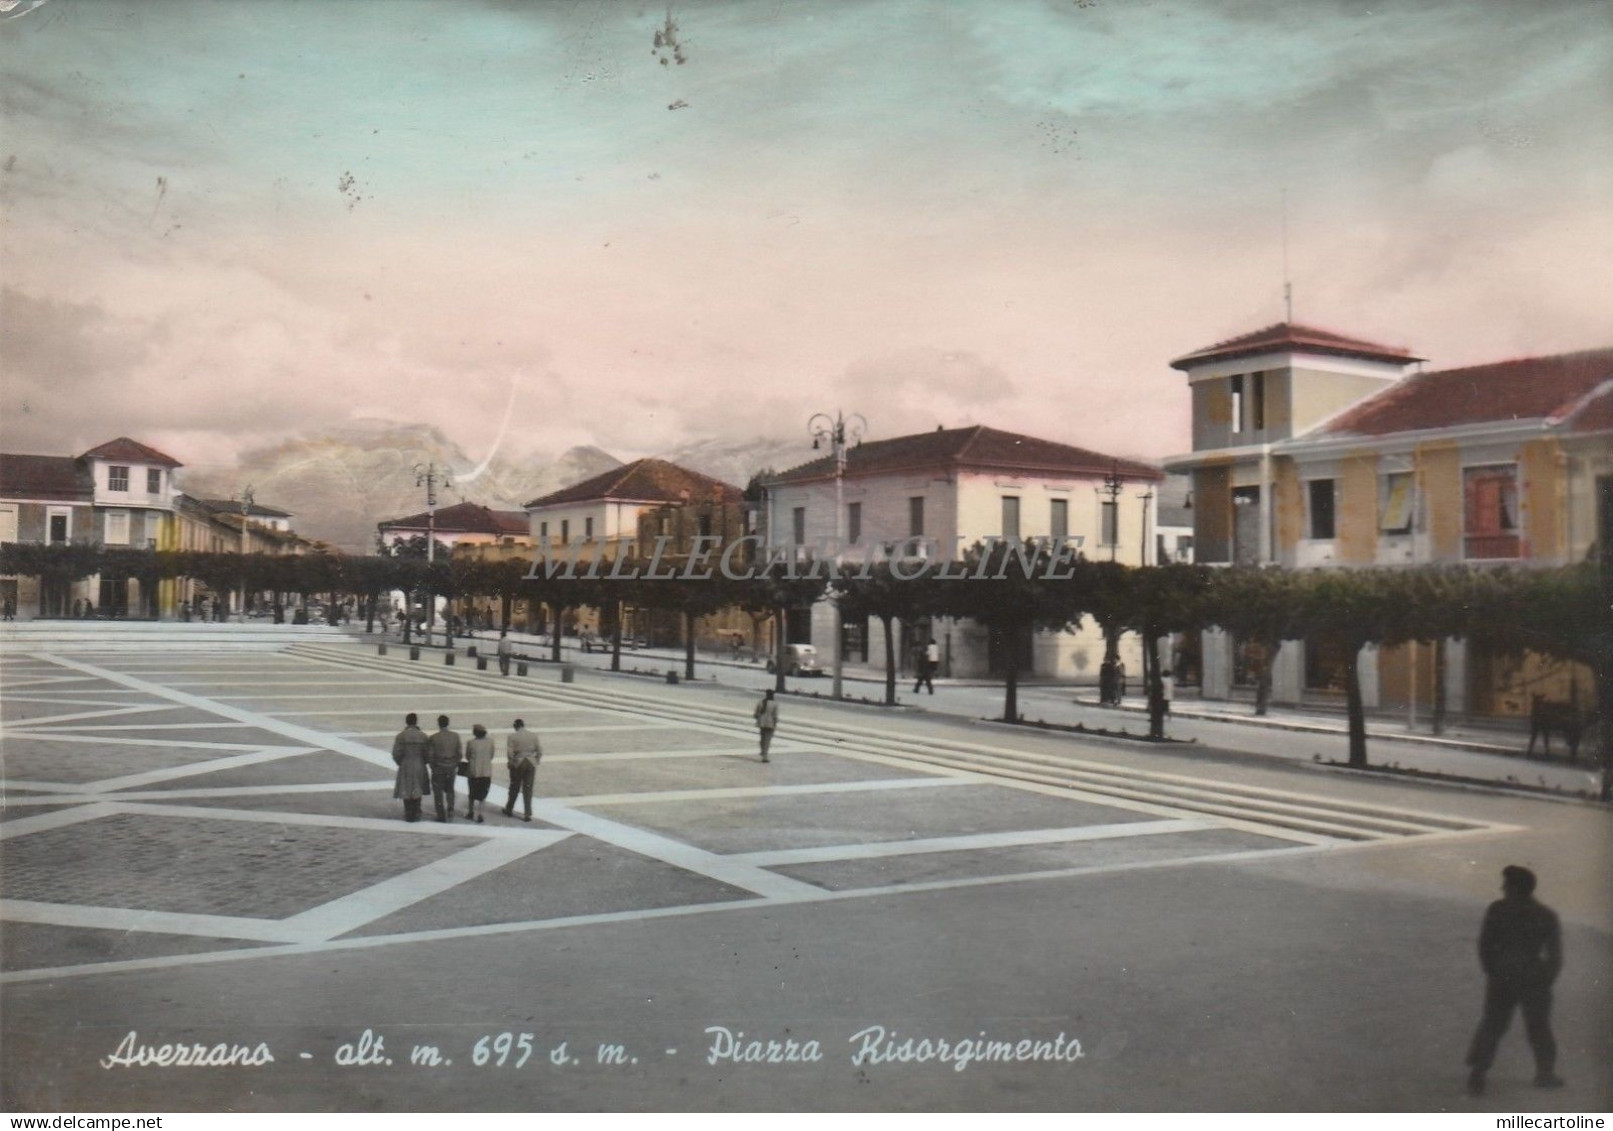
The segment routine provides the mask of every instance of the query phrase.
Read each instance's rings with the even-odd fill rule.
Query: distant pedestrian
[[[1117,703],[1116,694],[1117,679],[1116,670],[1117,663],[1113,658],[1107,657],[1100,663],[1099,682],[1100,705],[1108,706]]]
[[[441,822],[450,822],[455,808],[455,781],[459,764],[463,758],[463,748],[459,735],[449,729],[449,718],[444,715],[437,718],[438,730],[428,737],[432,792],[437,819]]]
[[[15,620],[16,604],[15,600],[11,595],[7,594],[4,599],[3,614],[4,620],[11,621]]]
[[[1169,716],[1172,707],[1176,678],[1172,673],[1166,671],[1161,677],[1163,712]]]
[[[930,693],[934,695],[933,672],[926,647],[920,646],[915,649],[915,655],[916,679],[913,691],[916,695],[924,685],[928,685]]]
[[[403,800],[405,820],[413,823],[420,819],[422,798],[430,785],[428,765],[429,744],[426,735],[417,727],[418,719],[417,714],[411,713],[406,716],[405,727],[395,738],[391,755],[398,767],[395,782],[394,797]]]
[[[1122,660],[1117,660],[1115,666],[1115,701],[1116,705],[1123,703],[1127,693],[1127,671],[1126,666]]]
[[[763,699],[756,703],[753,712],[759,732],[761,761],[765,763],[770,761],[769,754],[771,743],[778,724],[778,705],[775,699],[775,690],[767,690]]]
[[[487,737],[486,727],[479,723],[473,725],[473,738],[466,743],[464,752],[467,765],[468,791],[469,797],[466,817],[482,824],[486,798],[490,789],[495,745],[493,740]]]
[[[1481,1094],[1499,1043],[1515,1008],[1522,1008],[1527,1037],[1536,1061],[1535,1087],[1558,1088],[1565,1082],[1555,1074],[1556,1044],[1550,1027],[1551,989],[1563,962],[1558,915],[1533,898],[1537,878],[1529,869],[1514,865],[1503,868],[1503,898],[1490,904],[1482,924],[1478,946],[1480,962],[1487,979],[1483,1015],[1467,1055],[1469,1093]]]
[[[524,721],[518,718],[513,721],[513,731],[507,740],[507,768],[510,780],[506,805],[503,810],[504,816],[512,816],[517,796],[521,796],[524,803],[524,814],[521,820],[530,821],[532,812],[532,797],[535,781],[535,772],[542,755],[541,746],[536,735],[525,729]]]
[[[513,645],[509,638],[507,628],[501,629],[496,652],[498,660],[499,669],[502,676],[508,676],[510,672],[513,653]]]

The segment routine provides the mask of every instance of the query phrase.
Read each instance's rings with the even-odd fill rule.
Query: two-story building
[[[450,550],[461,545],[530,546],[527,517],[524,511],[498,510],[470,502],[462,502],[429,512],[422,512],[377,523],[380,545],[390,548],[400,542],[407,543],[416,538],[425,539],[429,530],[434,541]]]
[[[1195,553],[1200,562],[1270,563],[1299,568],[1386,566],[1432,563],[1514,563],[1549,567],[1582,560],[1599,538],[1596,501],[1613,474],[1613,349],[1514,360],[1442,371],[1405,374],[1417,360],[1408,351],[1284,323],[1184,356],[1171,364],[1186,373],[1193,396],[1193,453],[1167,461],[1167,468],[1193,475]],[[1589,676],[1535,657],[1484,655],[1451,640],[1445,648],[1444,698],[1449,710],[1495,715],[1524,713],[1531,694],[1587,699]],[[1412,708],[1433,699],[1434,651],[1412,645],[1362,654],[1363,697],[1369,707]],[[1325,701],[1337,694],[1347,658],[1320,639],[1286,644],[1273,662],[1273,701]],[[1205,633],[1202,643],[1204,695],[1226,698],[1246,679],[1240,648],[1224,633]]]
[[[817,459],[766,479],[764,533],[768,546],[794,546],[856,562],[894,547],[956,561],[975,543],[988,538],[1076,540],[1085,557],[1136,565],[1154,562],[1158,486],[1164,475],[1153,466],[1051,441],[977,425],[864,442],[847,449],[839,484],[834,456]],[[997,674],[1006,667],[1005,646],[1020,647],[1020,670],[1028,675],[1096,679],[1104,643],[1091,624],[1078,631],[1038,634],[1015,646],[994,639],[983,626],[967,621],[939,621],[904,627],[897,642],[899,667],[906,667],[916,646],[934,639],[941,649],[943,675],[967,677]],[[844,624],[840,643],[846,662],[884,669],[883,636],[865,624]],[[827,661],[834,657],[834,611],[825,601],[813,609],[809,637]],[[1121,655],[1132,671],[1141,670],[1133,643]]]

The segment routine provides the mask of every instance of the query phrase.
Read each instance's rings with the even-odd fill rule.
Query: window
[[[562,545],[569,545],[569,519],[561,520],[560,529],[560,538]]]
[[[162,473],[161,469],[153,468],[147,470],[147,493],[154,495],[161,494],[162,490]]]
[[[104,542],[109,545],[128,545],[130,540],[130,517],[128,511],[108,511],[105,517],[105,529]]]
[[[128,466],[108,465],[108,491],[127,492],[129,488],[129,474],[130,470]]]
[[[1413,522],[1414,480],[1411,472],[1385,474],[1382,481],[1382,506],[1380,514],[1380,532],[1387,534],[1405,535],[1411,533]]]
[[[847,513],[848,544],[856,545],[861,538],[862,514],[862,505],[859,501],[848,504]]]
[[[1103,500],[1100,505],[1101,532],[1101,545],[1114,546],[1118,544],[1118,500]]]
[[[1020,497],[1005,496],[1001,498],[1002,520],[1002,537],[1006,540],[1020,540]]]
[[[909,537],[917,537],[924,535],[925,503],[923,496],[909,498]]]
[[[1308,481],[1309,513],[1309,537],[1314,540],[1333,540],[1336,536],[1335,505],[1335,481],[1331,479],[1315,479]]]
[[[540,541],[547,542],[549,535],[549,527],[547,522],[544,521],[539,523],[539,535]]]
[[[701,538],[707,538],[711,536],[712,530],[712,516],[708,513],[702,513],[698,518],[698,533]]]
[[[1230,431],[1235,434],[1243,431],[1243,415],[1244,381],[1243,375],[1235,375],[1230,378]]]
[[[1519,520],[1516,469],[1515,465],[1495,465],[1464,469],[1465,556],[1470,559],[1498,559],[1515,558],[1520,555]]]
[[[1264,372],[1256,372],[1250,376],[1250,427],[1256,431],[1263,430],[1265,426],[1265,389]]]
[[[795,545],[804,545],[806,540],[805,529],[805,522],[806,512],[804,507],[797,507],[792,509],[792,540]]]
[[[587,517],[584,521],[584,540],[592,540],[594,535],[594,521],[592,517]]]
[[[1053,499],[1050,506],[1050,536],[1056,540],[1062,540],[1068,538],[1068,500],[1062,499]]]
[[[64,543],[70,541],[70,514],[64,511],[56,511],[49,514],[48,519],[48,532],[49,542],[53,544]]]

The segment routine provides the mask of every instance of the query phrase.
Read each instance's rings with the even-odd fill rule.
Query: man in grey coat
[[[507,767],[510,778],[506,805],[503,810],[504,816],[512,816],[517,797],[521,797],[524,803],[524,814],[521,819],[530,822],[532,813],[532,797],[535,781],[535,772],[542,755],[541,746],[536,735],[525,729],[524,720],[514,719],[513,730],[507,740]]]
[[[460,737],[448,728],[450,719],[444,715],[437,718],[438,730],[428,737],[432,793],[438,821],[446,823],[451,821],[455,805],[455,779],[459,763],[463,758],[463,749]]]
[[[429,742],[426,736],[417,726],[417,714],[411,713],[406,716],[405,727],[395,738],[392,751],[393,758],[398,767],[395,782],[394,797],[403,800],[405,821],[416,822],[420,819],[422,798],[430,782],[428,767]]]
[[[778,724],[778,707],[774,690],[767,690],[763,699],[756,703],[753,712],[759,732],[760,748],[760,758],[764,763],[770,761],[769,754],[774,734]]]

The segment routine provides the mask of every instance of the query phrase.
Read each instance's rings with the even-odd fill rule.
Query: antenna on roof
[[[1285,185],[1282,191],[1282,228],[1283,284],[1287,323],[1292,324],[1293,314],[1292,287],[1289,270],[1289,250],[1287,189]]]

